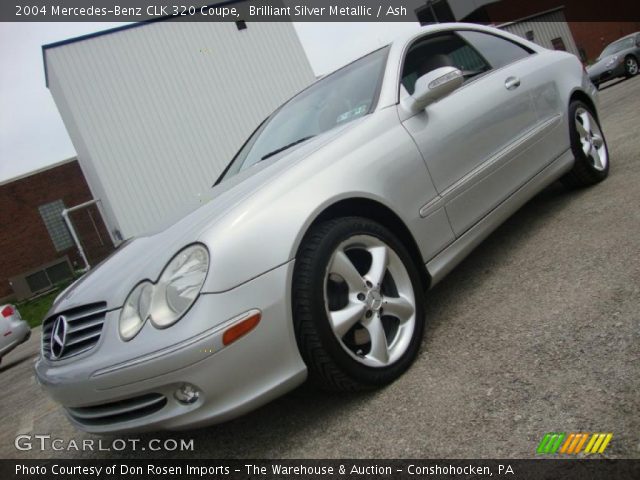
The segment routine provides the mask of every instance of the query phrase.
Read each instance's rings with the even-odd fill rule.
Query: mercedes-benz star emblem
[[[53,326],[51,337],[51,358],[55,360],[60,358],[62,356],[64,349],[68,327],[68,322],[64,316],[61,315],[57,317]]]

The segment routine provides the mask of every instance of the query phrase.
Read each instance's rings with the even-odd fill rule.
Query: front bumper
[[[623,61],[615,65],[610,68],[603,69],[599,69],[592,71],[588,73],[591,80],[594,84],[598,85],[605,82],[621,77],[625,77],[625,72],[624,61]]]
[[[47,392],[64,407],[69,420],[81,430],[97,433],[187,428],[222,422],[252,410],[294,388],[306,379],[306,368],[298,352],[291,318],[290,287],[293,265],[291,261],[227,292],[202,294],[184,318],[167,330],[159,331],[147,323],[138,336],[126,343],[119,339],[118,328],[119,309],[107,313],[102,336],[97,346],[86,355],[65,361],[54,362],[41,358],[36,365],[36,376]],[[224,348],[221,334],[251,309],[259,309],[263,317],[257,326],[245,336]],[[195,386],[201,394],[193,404],[181,404],[173,395],[184,384]],[[195,335],[176,341],[181,328],[188,329],[195,324],[204,327]],[[164,337],[164,345],[139,353],[151,340],[156,341]]]

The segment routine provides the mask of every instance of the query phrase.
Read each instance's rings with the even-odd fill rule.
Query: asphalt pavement
[[[213,458],[530,458],[545,432],[613,432],[613,439],[603,456],[640,459],[640,76],[602,89],[600,113],[611,156],[611,175],[605,182],[585,190],[569,191],[557,184],[545,190],[498,229],[440,284],[427,294],[427,330],[418,360],[404,376],[385,389],[365,394],[330,394],[305,386],[233,422],[194,431],[133,435],[145,442],[150,438],[194,440],[194,452],[171,452],[162,456]],[[100,439],[108,445],[115,436],[97,437],[76,431],[66,420],[59,407],[47,398],[34,379],[32,369],[39,348],[40,332],[38,328],[30,340],[4,358],[0,367],[0,458],[99,457],[130,458],[159,457],[158,452],[143,451],[97,452],[17,450],[14,445],[17,434],[43,434],[67,440]]]

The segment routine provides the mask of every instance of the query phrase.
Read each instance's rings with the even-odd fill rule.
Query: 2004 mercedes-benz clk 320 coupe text
[[[309,376],[325,387],[350,391],[383,385],[397,378],[415,359],[424,329],[424,292],[439,281],[488,234],[543,187],[558,179],[572,186],[587,186],[603,180],[608,174],[608,156],[595,105],[595,89],[575,55],[548,50],[513,35],[490,28],[464,24],[443,24],[429,27],[367,55],[314,83],[275,111],[251,135],[211,190],[211,200],[167,230],[131,241],[60,295],[43,323],[42,354],[36,366],[37,378],[78,428],[98,432],[187,427],[224,421],[250,410],[296,387]]]

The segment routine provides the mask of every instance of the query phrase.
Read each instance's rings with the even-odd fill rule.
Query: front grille
[[[87,425],[102,425],[123,422],[137,419],[154,413],[162,409],[167,404],[167,398],[161,394],[155,393],[149,393],[141,396],[100,405],[86,407],[66,408],[69,415],[79,423]]]
[[[87,351],[94,347],[100,339],[106,314],[106,303],[102,302],[79,307],[55,314],[44,321],[42,332],[42,353],[45,358],[52,360],[59,360],[71,357]],[[57,320],[62,317],[66,321],[64,335],[57,335],[55,345],[52,344],[53,330]]]

